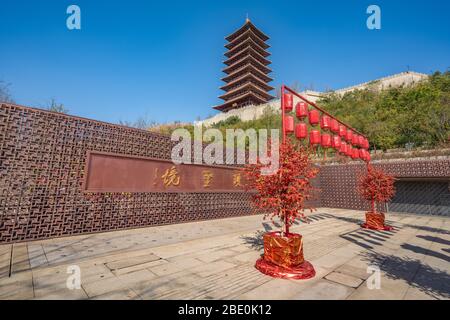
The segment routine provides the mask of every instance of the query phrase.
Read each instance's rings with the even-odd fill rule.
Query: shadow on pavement
[[[433,268],[417,259],[405,258],[389,255],[384,255],[369,251],[362,254],[362,255],[369,264],[378,265],[389,279],[398,280],[400,279],[406,281],[411,286],[437,299],[450,298],[450,275],[446,272],[442,270]]]

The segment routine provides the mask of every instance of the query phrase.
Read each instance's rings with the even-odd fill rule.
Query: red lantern
[[[353,148],[352,151],[352,153],[351,158],[355,160],[359,158],[359,150],[357,148]]]
[[[289,112],[293,110],[293,96],[290,94],[285,93],[284,95],[283,93],[283,107],[286,112]]]
[[[359,149],[359,158],[363,160],[367,159],[366,158],[366,151],[363,149]]]
[[[341,140],[339,136],[334,135],[332,138],[332,147],[337,150],[340,150],[341,144]]]
[[[343,125],[339,125],[339,135],[340,137],[345,139],[346,137],[347,131],[345,126]]]
[[[310,138],[309,136],[310,144],[312,145],[316,145],[320,144],[321,140],[320,133],[318,130],[311,130],[310,133]]]
[[[355,134],[353,134],[352,139],[352,143],[354,146],[358,146],[359,144],[359,135]]]
[[[344,155],[348,154],[347,153],[347,144],[343,141],[341,141],[341,144],[339,152]]]
[[[331,122],[331,131],[335,133],[338,133],[339,131],[339,123],[336,119],[332,119]]]
[[[364,159],[368,162],[372,161],[371,160],[371,156],[369,151],[366,151],[366,159]]]
[[[350,157],[351,157],[353,153],[353,149],[351,145],[352,144],[348,144],[347,146],[346,155]]]
[[[286,133],[292,133],[294,130],[294,120],[292,116],[285,116],[284,129]]]
[[[309,122],[312,126],[316,126],[319,122],[320,115],[318,111],[314,109],[309,112]]]
[[[324,114],[321,118],[321,128],[324,130],[330,130],[331,124],[331,120],[329,116],[325,115]]]
[[[322,147],[327,148],[329,148],[331,145],[331,135],[329,134],[322,134],[321,137],[321,143]]]
[[[346,133],[346,139],[348,143],[352,143],[352,141],[353,133],[351,129],[348,129]]]
[[[362,139],[364,140],[363,143],[363,148],[365,149],[369,149],[369,142],[367,138]]]
[[[302,119],[306,118],[308,115],[308,107],[306,103],[304,102],[298,102],[296,105],[296,114],[297,118]]]
[[[295,136],[299,139],[304,139],[308,136],[307,135],[308,132],[306,123],[297,123],[295,127]]]
[[[364,142],[365,138],[364,137],[360,135],[359,137],[358,135],[358,145],[363,148],[364,146]]]

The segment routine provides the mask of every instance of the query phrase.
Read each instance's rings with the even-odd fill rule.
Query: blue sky
[[[17,103],[32,106],[44,106],[53,98],[65,104],[71,114],[115,123],[121,120],[133,121],[142,116],[158,122],[179,121],[190,121],[216,113],[211,107],[219,103],[225,37],[243,24],[247,13],[254,24],[270,36],[273,86],[298,83],[316,90],[337,89],[409,69],[420,72],[445,71],[450,67],[450,21],[447,16],[450,9],[450,1],[357,0],[339,1],[266,1],[220,0],[200,1],[104,1],[58,0],[52,1],[0,0],[0,17],[2,24],[0,31],[0,79],[11,84],[10,89]],[[382,30],[368,30],[366,26],[366,8],[371,4],[379,4],[382,14]],[[81,7],[82,29],[71,31],[66,28],[66,9],[72,3]]]

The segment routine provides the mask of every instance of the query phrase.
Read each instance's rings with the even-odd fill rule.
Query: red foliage
[[[314,189],[311,184],[311,179],[317,175],[318,169],[313,167],[310,160],[311,150],[301,145],[295,145],[290,141],[280,147],[279,169],[271,175],[262,175],[261,168],[265,166],[259,163],[248,165],[244,168],[244,173],[246,180],[246,189],[258,192],[253,197],[253,201],[256,206],[262,209],[275,212],[268,214],[272,221],[274,217],[278,216],[285,224],[285,228],[284,232],[289,233],[289,226],[298,218],[304,217],[305,201],[312,198],[312,192]],[[314,208],[306,208],[312,211]]]
[[[359,183],[359,192],[364,199],[371,201],[372,208],[372,212],[376,213],[375,203],[382,202],[388,202],[395,194],[395,190],[394,186],[395,178],[392,176],[384,172],[383,170],[375,168],[369,164],[367,168],[367,174],[361,177]]]

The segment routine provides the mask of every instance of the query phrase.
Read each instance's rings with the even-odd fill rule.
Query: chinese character
[[[242,186],[241,181],[241,175],[240,173],[236,173],[234,174],[233,175],[233,185],[236,187],[238,187]]]
[[[204,181],[203,187],[208,188],[212,182],[213,174],[212,172],[208,170],[204,170],[203,173],[203,183]]]
[[[158,168],[155,168],[154,175],[154,180],[153,185],[156,186],[157,184],[158,172]]]
[[[167,187],[171,185],[176,186],[178,186],[180,183],[180,178],[178,174],[178,172],[175,166],[170,167],[172,168],[166,170],[164,174],[161,176],[163,179],[163,183],[165,187]]]

